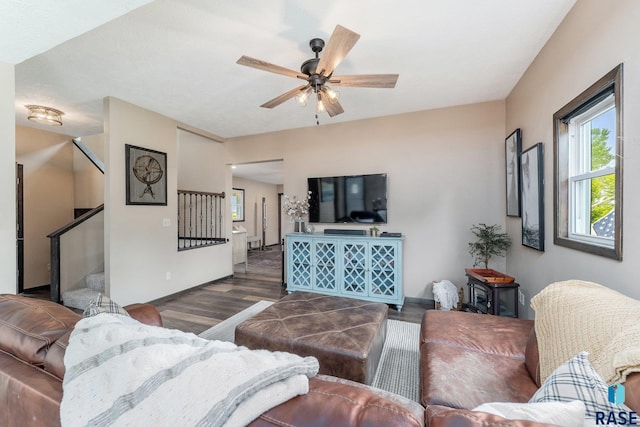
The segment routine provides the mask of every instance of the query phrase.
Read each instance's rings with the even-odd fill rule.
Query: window
[[[555,214],[554,221],[554,243],[563,246],[615,259],[622,260],[622,63],[560,110],[554,116],[554,160],[555,164],[554,199]]]
[[[245,197],[244,189],[234,188],[231,194],[231,214],[233,222],[241,222],[245,221],[244,202]]]

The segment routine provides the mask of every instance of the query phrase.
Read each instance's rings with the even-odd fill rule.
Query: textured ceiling
[[[0,16],[2,20],[0,27],[0,61],[5,63],[16,64],[36,55],[46,51],[59,44],[88,31],[151,1],[152,0],[61,0],[51,1],[33,0],[3,0],[0,4]]]
[[[316,125],[313,105],[302,109],[292,99],[270,111],[259,105],[300,84],[299,80],[237,65],[236,60],[243,54],[296,70],[303,61],[313,56],[307,42],[316,36],[327,40],[337,23],[362,35],[359,41],[337,69],[335,74],[399,73],[396,89],[341,88],[341,100],[345,113],[330,119],[324,112],[320,117],[320,125],[505,98],[576,0],[416,0],[370,1],[363,0],[311,2],[304,0],[160,0],[138,7],[144,1],[90,1],[94,8],[79,7],[87,0],[55,2],[73,7],[73,22],[88,22],[97,27],[77,36],[88,27],[76,27],[65,43],[48,28],[64,23],[69,7],[59,17],[54,9],[46,20],[39,11],[9,15],[29,24],[30,32],[55,40],[48,46],[26,46],[23,54],[4,55],[5,46],[0,45],[3,60],[16,62],[32,56],[16,65],[16,123],[36,127],[26,120],[25,104],[40,103],[65,111],[64,126],[50,130],[75,136],[102,133],[103,97],[114,96],[225,138]],[[122,7],[108,15],[102,9],[113,2]],[[124,11],[123,5],[134,10],[101,25]],[[19,6],[27,2],[9,1],[8,5]]]

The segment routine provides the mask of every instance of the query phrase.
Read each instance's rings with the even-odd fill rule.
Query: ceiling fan
[[[312,39],[309,43],[311,50],[315,53],[315,57],[303,62],[299,72],[243,55],[237,62],[238,64],[307,81],[307,83],[288,91],[260,106],[266,108],[273,108],[295,97],[299,104],[306,105],[312,94],[315,95],[317,111],[326,111],[331,118],[344,112],[338,100],[338,94],[328,85],[351,87],[394,88],[398,78],[398,74],[378,74],[333,76],[334,70],[345,57],[359,39],[360,35],[342,26],[337,25],[325,46],[324,40],[317,38]],[[319,58],[319,53],[324,49],[324,54]]]

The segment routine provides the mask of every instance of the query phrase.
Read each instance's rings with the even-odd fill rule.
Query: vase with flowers
[[[309,203],[311,195],[311,191],[309,191],[304,198],[299,199],[295,196],[291,197],[287,195],[284,195],[284,202],[283,211],[290,217],[290,221],[294,223],[294,232],[305,232],[304,220],[304,216],[308,214],[309,210]]]

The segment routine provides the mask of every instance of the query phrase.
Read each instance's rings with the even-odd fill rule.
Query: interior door
[[[266,246],[265,239],[266,239],[267,217],[267,213],[266,198],[262,196],[262,248],[260,249],[264,250]]]
[[[17,294],[21,294],[24,290],[24,210],[23,187],[23,164],[16,164],[16,246],[17,268],[16,274]]]
[[[283,207],[282,205],[283,193],[278,193],[278,220],[277,218],[278,226],[278,240],[283,247],[284,245],[282,233],[282,215]]]

